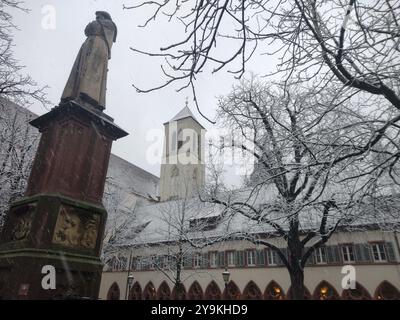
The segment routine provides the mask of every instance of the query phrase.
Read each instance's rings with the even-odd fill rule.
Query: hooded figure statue
[[[103,11],[98,11],[96,14],[96,20],[89,23],[85,29],[86,40],[83,44],[76,59],[71,72],[69,78],[62,95],[61,102],[65,102],[73,100],[81,104],[88,104],[101,110],[105,110],[106,87],[108,67],[108,61],[111,57],[111,49],[113,44],[116,40],[117,34],[117,28],[108,13]]]

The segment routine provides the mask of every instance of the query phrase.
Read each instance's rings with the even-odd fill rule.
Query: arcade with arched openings
[[[107,295],[107,300],[120,300],[120,289],[117,283],[115,282],[114,282],[109,289]]]
[[[136,281],[130,290],[129,295],[129,300],[141,300],[142,298],[142,289],[139,283]]]
[[[356,282],[355,289],[347,289],[343,290],[342,295],[342,299],[347,300],[369,300],[371,299],[371,295],[368,292],[360,283]]]
[[[314,291],[313,298],[315,300],[339,300],[340,296],[334,287],[328,282],[324,280],[320,282],[317,286]]]
[[[220,289],[218,285],[213,281],[211,281],[211,282],[207,287],[205,291],[205,299],[208,300],[221,300],[222,296],[222,294]]]
[[[156,300],[157,297],[156,290],[152,282],[149,282],[144,289],[142,294],[143,300]]]
[[[186,290],[183,284],[178,284],[180,285],[175,285],[172,292],[172,298],[175,300],[186,300]]]
[[[253,280],[249,281],[241,294],[239,287],[231,279],[222,294],[220,288],[215,281],[211,281],[207,286],[204,292],[198,281],[194,281],[191,285],[187,293],[183,284],[178,292],[175,286],[172,292],[166,281],[162,282],[157,291],[152,282],[149,282],[143,291],[138,281],[130,288],[128,300],[165,300],[176,299],[183,300],[187,299],[192,300],[219,300],[223,298],[229,300],[278,300],[291,299],[291,287],[286,294],[279,284],[273,280],[267,285],[264,294]],[[398,288],[386,280],[381,282],[377,287],[373,296],[357,281],[355,289],[349,289],[343,290],[341,296],[330,282],[323,280],[315,287],[312,296],[309,291],[305,286],[305,300],[337,300],[341,299],[348,300],[368,300],[372,299],[381,300],[400,300],[400,292]],[[117,283],[113,282],[107,293],[107,300],[120,300],[121,296],[120,289]]]
[[[229,300],[240,300],[241,298],[241,293],[239,288],[235,283],[235,282],[231,280],[226,286],[224,290],[223,295],[224,299]]]
[[[196,280],[190,287],[188,293],[188,300],[202,300],[203,298],[203,291],[200,285]]]
[[[400,291],[393,285],[387,281],[383,281],[377,288],[375,292],[374,298],[378,300],[400,300]]]
[[[282,288],[273,280],[267,285],[267,286],[264,293],[264,299],[267,300],[284,300],[285,298],[285,294]]]
[[[157,300],[171,300],[171,291],[166,281],[163,281],[160,285],[157,291]]]
[[[262,300],[263,297],[261,291],[257,285],[252,281],[250,281],[246,286],[243,291],[242,298],[242,300]]]

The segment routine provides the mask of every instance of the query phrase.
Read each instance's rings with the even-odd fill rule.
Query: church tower
[[[198,191],[203,187],[205,179],[204,149],[205,129],[198,121],[190,110],[186,101],[186,106],[175,116],[169,121],[164,124],[165,131],[163,155],[162,159],[160,181],[160,200],[165,201],[173,199],[188,198],[195,196]]]

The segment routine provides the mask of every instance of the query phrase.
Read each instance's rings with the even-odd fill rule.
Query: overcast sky
[[[182,31],[177,25],[161,20],[145,29],[137,26],[145,21],[146,11],[123,10],[123,4],[139,3],[135,0],[52,0],[36,0],[25,3],[31,12],[27,14],[22,12],[14,12],[15,22],[21,31],[15,32],[15,56],[26,66],[26,70],[40,85],[49,85],[48,95],[54,106],[58,103],[75,59],[81,46],[85,39],[84,28],[91,21],[95,19],[95,11],[104,10],[110,13],[118,28],[118,38],[112,50],[112,58],[109,65],[106,113],[113,117],[116,123],[128,132],[129,136],[114,143],[113,153],[159,176],[160,167],[159,163],[150,163],[146,158],[146,152],[153,141],[146,141],[149,131],[162,129],[164,123],[169,120],[185,106],[185,97],[189,95],[189,106],[200,122],[209,130],[213,127],[197,113],[191,99],[191,94],[189,90],[178,93],[171,87],[148,94],[139,94],[132,86],[133,82],[140,87],[146,88],[161,84],[160,63],[156,60],[133,53],[128,47],[132,46],[145,50],[155,50],[163,45],[168,44],[182,37]],[[229,92],[234,80],[232,76],[224,72],[213,76],[205,76],[198,83],[198,96],[203,113],[212,118],[215,114],[217,96]],[[55,28],[46,29],[42,27],[48,12],[49,5],[55,7]],[[48,111],[39,105],[34,105],[31,110],[41,115]],[[230,182],[240,181],[238,176],[228,178]]]

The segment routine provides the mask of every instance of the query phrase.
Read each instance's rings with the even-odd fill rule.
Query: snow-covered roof
[[[117,185],[130,193],[134,193],[143,197],[156,199],[158,195],[159,178],[147,171],[111,153],[110,160],[107,175],[107,177],[111,183],[115,182]]]
[[[269,234],[273,236],[277,234],[276,229],[270,224],[251,219],[240,213],[231,214],[235,211],[224,214],[228,209],[223,205],[202,202],[197,198],[187,200],[185,207],[185,236],[191,239],[205,239],[226,237],[227,235],[242,234]],[[118,246],[139,246],[145,244],[152,244],[177,240],[180,232],[183,228],[178,226],[182,213],[182,200],[174,200],[137,208],[133,219],[127,224],[123,234],[118,242]],[[395,224],[399,226],[400,198],[396,196],[373,203],[366,202],[362,207],[347,208],[345,212],[336,210],[331,213],[327,221],[328,227],[336,224],[339,218],[343,220],[343,226],[348,225],[346,229],[350,230],[377,224],[381,226]],[[237,190],[229,196],[228,202],[244,201],[256,208],[269,207],[265,212],[266,217],[271,221],[280,225],[284,230],[288,229],[290,215],[279,210],[275,213],[271,208],[274,204],[275,194],[269,189],[255,194],[251,188]],[[300,229],[307,230],[319,230],[322,216],[322,209],[315,207],[308,207],[302,209],[299,215]],[[200,228],[190,228],[190,222],[196,220],[200,220]],[[203,221],[205,226],[208,222],[215,224],[209,228],[201,227]],[[138,226],[144,226],[138,233]],[[343,219],[349,219],[350,224]]]
[[[170,122],[175,121],[189,117],[190,117],[197,121],[198,122],[197,120],[191,111],[188,106],[185,106],[182,110],[171,119]]]
[[[202,127],[203,127],[201,124],[194,115],[188,106],[187,105],[179,112],[169,121],[164,124],[180,120],[187,118],[191,118],[196,122]]]

